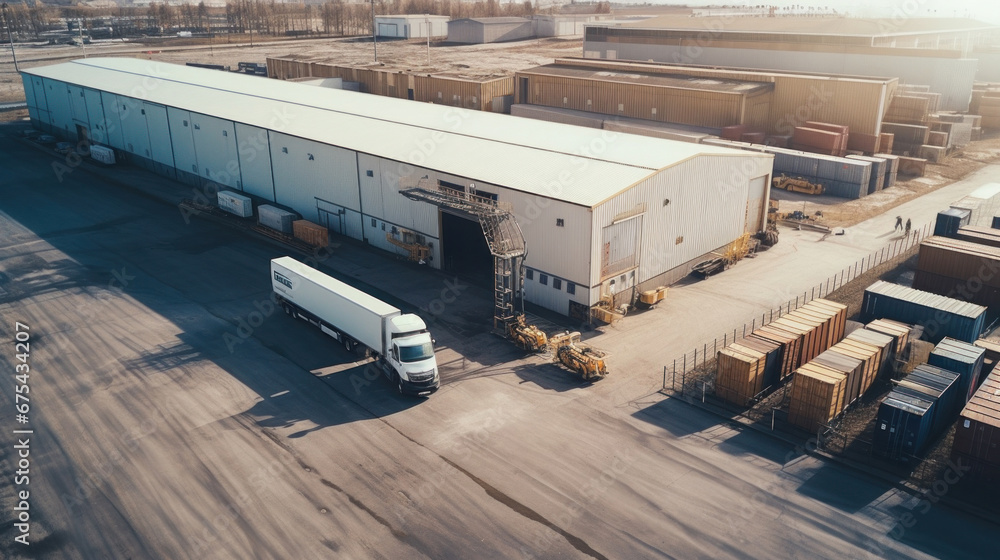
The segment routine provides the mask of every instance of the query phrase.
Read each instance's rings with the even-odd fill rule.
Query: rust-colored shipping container
[[[988,246],[1000,248],[1000,229],[989,228],[980,226],[960,226],[956,235],[956,238],[961,240]]]
[[[763,381],[769,353],[754,349],[748,345],[734,343],[719,351],[717,355],[717,376],[715,386],[715,392],[721,399],[741,407],[746,405],[751,399],[763,389]],[[779,348],[776,344],[772,344],[774,352]]]
[[[994,369],[988,376],[961,412],[955,433],[952,451],[952,459],[957,462],[967,464],[972,467],[968,475],[982,482],[1000,482],[1000,373]]]
[[[880,133],[878,136],[878,141],[875,148],[871,153],[882,153],[889,154],[892,152],[894,140],[894,134],[890,133]]]
[[[800,365],[799,360],[801,353],[801,335],[792,333],[772,324],[758,328],[752,334],[757,337],[779,345],[779,380],[783,380],[793,373],[796,368]]]
[[[886,151],[885,147],[880,142],[881,135],[867,134],[853,132],[848,135],[847,148],[850,150],[860,151],[864,153],[875,153],[879,151]]]
[[[843,135],[839,133],[805,127],[794,127],[792,143],[795,144],[811,147],[824,152],[831,151],[835,152],[839,150]]]
[[[825,366],[838,372],[845,376],[844,385],[844,408],[855,401],[864,390],[863,384],[865,375],[866,362],[851,353],[850,349],[845,351],[841,343],[816,356],[811,363]]]
[[[879,319],[869,323],[864,328],[892,337],[894,340],[893,354],[898,357],[902,357],[908,341],[911,327],[909,325],[888,319]]]
[[[292,223],[294,237],[303,241],[315,247],[327,247],[329,244],[329,232],[327,228],[311,222],[307,220],[297,220]]]
[[[918,177],[922,177],[925,173],[926,159],[920,158],[902,156],[898,156],[899,164],[899,168],[898,173],[900,174]]]
[[[842,411],[845,393],[846,376],[828,367],[813,363],[807,363],[796,370],[792,383],[791,397],[789,404],[789,422],[815,434],[820,427],[827,423]]]

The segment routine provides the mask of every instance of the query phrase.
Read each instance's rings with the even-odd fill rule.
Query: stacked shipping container
[[[952,459],[959,465],[967,465],[971,467],[969,476],[981,482],[1000,482],[1000,374],[995,369],[988,376],[974,396],[965,406],[960,415],[953,442]]]

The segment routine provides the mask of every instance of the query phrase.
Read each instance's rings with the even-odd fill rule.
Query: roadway
[[[177,207],[77,168],[57,182],[51,166],[55,159],[7,138],[0,138],[0,329],[10,341],[15,320],[31,326],[31,419],[26,426],[15,421],[13,380],[0,382],[0,481],[3,504],[15,504],[13,429],[31,427],[30,548],[17,544],[11,522],[0,528],[0,557],[63,558],[862,558],[989,557],[996,526],[938,504],[927,508],[915,497],[875,477],[840,467],[661,395],[637,392],[654,372],[629,367],[644,360],[642,347],[619,353],[612,378],[590,386],[536,357],[525,357],[487,332],[491,294],[425,269],[413,267],[344,242],[322,263],[325,270],[428,317],[442,352],[444,388],[428,400],[397,397],[382,378],[366,379],[364,364],[309,326],[270,311],[267,263],[283,249],[198,218],[187,223]],[[151,190],[191,191],[134,170],[126,175]],[[704,314],[678,329],[721,330],[729,321]],[[7,372],[16,366],[11,344],[0,359]]]

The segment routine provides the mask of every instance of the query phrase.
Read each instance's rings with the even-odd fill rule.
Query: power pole
[[[372,30],[374,49],[374,61],[377,62],[377,29],[375,19],[375,0],[371,0],[371,6]]]
[[[431,29],[429,19],[429,15],[425,13],[425,18],[427,37],[427,63],[429,67],[431,63],[430,56],[430,43]]]
[[[12,31],[8,25],[7,14],[8,5],[5,1],[0,7],[0,15],[2,15],[4,29],[6,28],[11,48],[13,61],[15,72],[19,72],[18,63],[16,58],[16,54],[14,44],[12,37]]]

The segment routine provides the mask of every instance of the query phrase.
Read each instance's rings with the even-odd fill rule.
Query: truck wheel
[[[345,351],[346,349],[349,353],[353,351],[353,346],[350,340],[345,337],[343,343],[344,343]]]
[[[402,381],[401,376],[397,373],[394,378],[396,385],[396,390],[399,395],[405,395]]]
[[[292,312],[291,308],[287,304],[283,304],[282,306],[284,311],[286,314],[287,315],[292,316]]]

